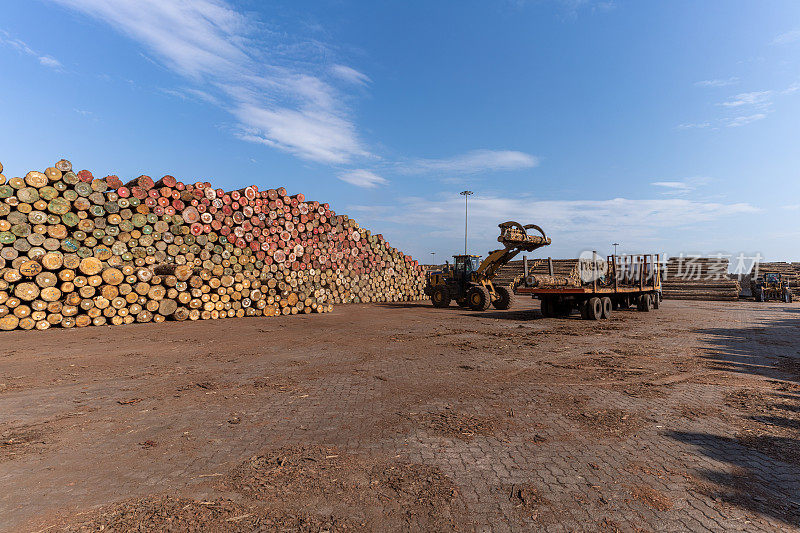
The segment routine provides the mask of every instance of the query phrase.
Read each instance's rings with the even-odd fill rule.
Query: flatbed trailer
[[[601,274],[597,266],[596,253],[588,265],[593,265],[594,274],[589,282],[583,283],[579,286],[538,286],[534,277],[529,275],[527,261],[525,264],[524,285],[516,288],[516,295],[530,295],[541,300],[541,309],[544,317],[568,317],[577,309],[583,319],[596,320],[609,318],[614,310],[627,309],[635,305],[639,311],[648,312],[652,309],[658,309],[662,298],[660,258],[659,254],[642,254],[631,256],[608,256]],[[550,267],[550,277],[553,277],[552,259],[548,259]]]

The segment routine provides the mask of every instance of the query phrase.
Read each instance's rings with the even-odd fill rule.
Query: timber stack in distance
[[[49,168],[6,180],[0,164],[0,330],[45,329],[55,326],[67,327],[279,315],[331,311],[333,304],[406,301],[423,299],[424,273],[418,262],[390,246],[380,234],[373,234],[346,216],[334,213],[328,204],[306,200],[303,194],[289,195],[284,188],[260,190],[255,185],[226,193],[207,182],[183,183],[168,175],[156,180],[144,175],[124,183],[115,175],[96,180],[89,170],[73,171],[71,163],[62,159]]]

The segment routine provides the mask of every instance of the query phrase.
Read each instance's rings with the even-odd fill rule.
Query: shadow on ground
[[[800,382],[800,317],[792,317],[772,320],[759,326],[736,328],[712,328],[695,330],[703,336],[706,344],[702,356],[712,369],[763,376]],[[790,308],[783,311],[794,315],[800,313],[800,309]]]
[[[761,453],[741,444],[738,440],[704,433],[682,432],[670,432],[667,436],[689,445],[713,460],[728,464],[728,469],[698,469],[690,476],[695,490],[722,506],[728,505],[775,518],[793,526],[800,525],[800,497],[797,492],[800,478],[800,469],[782,462],[773,460]],[[779,447],[790,446],[797,447],[800,443],[797,439],[774,438],[771,444]]]

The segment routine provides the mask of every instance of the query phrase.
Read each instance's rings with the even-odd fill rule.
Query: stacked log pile
[[[672,257],[664,264],[662,272],[662,290],[664,299],[719,301],[730,301],[738,299],[741,288],[738,281],[728,277],[729,259],[716,257]]]
[[[334,213],[328,204],[306,200],[302,194],[290,195],[282,188],[260,191],[255,185],[226,193],[206,182],[183,183],[168,175],[156,181],[145,175],[125,183],[114,175],[98,180],[87,170],[73,172],[70,162],[63,159],[50,168],[6,180],[0,164],[0,330],[98,325],[279,315],[330,311],[335,303],[421,300],[425,277],[419,264],[346,216]]]

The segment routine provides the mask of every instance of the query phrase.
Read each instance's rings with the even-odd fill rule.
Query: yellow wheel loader
[[[441,308],[448,307],[454,299],[460,307],[467,307],[476,311],[484,311],[491,305],[500,310],[508,309],[511,304],[511,294],[508,288],[494,285],[492,280],[499,269],[510,261],[519,253],[524,251],[529,252],[550,244],[550,240],[539,226],[532,224],[524,226],[516,222],[510,221],[499,224],[500,234],[498,241],[505,247],[490,252],[482,262],[477,255],[454,255],[454,265],[448,265],[442,270],[428,271],[425,294],[429,296],[434,307]],[[537,231],[540,235],[528,234],[529,229]]]

